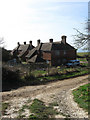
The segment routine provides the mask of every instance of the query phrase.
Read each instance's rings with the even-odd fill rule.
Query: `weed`
[[[2,103],[2,114],[5,114],[5,112],[9,105],[9,103]]]
[[[64,118],[64,120],[72,120],[69,118]]]
[[[40,77],[44,74],[46,74],[46,71],[42,70],[34,70],[36,71],[32,71],[32,74],[36,77]]]
[[[24,108],[21,108],[19,111],[19,115],[20,115],[24,112],[25,112]]]
[[[51,106],[58,106],[58,103],[57,102],[53,102],[53,103],[48,104]]]
[[[32,120],[30,119],[34,120],[38,120],[39,119],[36,115],[32,114],[30,115],[28,120]]]
[[[27,105],[23,105],[22,109],[26,109],[30,107]]]
[[[25,115],[21,115],[21,114],[16,118],[20,118],[18,119],[23,118],[25,117]]]
[[[58,68],[50,68],[49,72],[50,70],[49,75],[57,75],[58,73]]]

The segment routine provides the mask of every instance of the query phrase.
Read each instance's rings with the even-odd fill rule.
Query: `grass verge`
[[[88,89],[90,86],[90,84],[86,84],[86,85],[81,86],[77,89],[73,90],[72,94],[73,92],[75,102],[77,102],[81,108],[86,109],[84,110],[88,111],[89,100],[90,101],[88,93],[89,93],[89,89]]]
[[[49,76],[45,76],[43,77],[37,78],[37,82],[40,83],[45,83],[57,80],[61,80],[69,78],[71,78],[83,75],[88,74],[88,70],[80,70],[82,71],[70,72],[69,72],[65,74],[58,74]]]
[[[60,72],[53,75],[52,73],[52,75],[48,75],[37,77],[36,77],[32,74],[25,76],[23,80],[22,80],[24,83],[24,85],[37,85],[46,84],[46,83],[58,80],[61,80],[70,78],[77,77],[83,75],[88,74],[88,69],[86,68],[75,68],[77,69],[71,68],[70,69],[68,68],[62,73],[60,73]],[[72,70],[74,71],[71,71]]]

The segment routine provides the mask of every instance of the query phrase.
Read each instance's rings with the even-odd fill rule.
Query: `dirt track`
[[[60,113],[64,113],[66,115],[57,115],[56,118],[65,118],[65,116],[68,116],[72,118],[88,118],[88,115],[83,109],[79,108],[77,104],[73,101],[72,90],[73,89],[81,85],[88,83],[88,75],[83,76],[69,79],[67,79],[60,81],[50,83],[46,85],[34,86],[28,86],[22,87],[16,90],[14,90],[7,92],[3,92],[2,94],[3,102],[9,102],[10,104],[10,105],[7,111],[5,116],[2,117],[14,118],[17,117],[17,113],[14,111],[18,111],[22,106],[22,105],[26,103],[28,99],[32,100],[36,98],[41,100],[45,102],[46,104],[50,103],[54,101],[55,101],[60,105],[57,108],[57,109]],[[29,114],[27,110],[26,116],[28,117]]]

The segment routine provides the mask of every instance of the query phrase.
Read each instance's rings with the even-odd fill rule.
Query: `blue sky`
[[[17,46],[17,42],[19,42],[22,44],[25,40],[28,44],[31,39],[33,43],[36,47],[37,43],[37,39],[40,39],[42,43],[43,42],[48,42],[50,38],[53,38],[55,42],[56,41],[61,41],[61,37],[62,35],[66,35],[67,37],[67,42],[73,45],[74,40],[72,36],[72,35],[76,34],[75,30],[72,28],[76,28],[83,31],[85,27],[85,23],[88,18],[88,2],[87,0],[77,1],[79,2],[73,0],[73,2],[69,0],[69,2],[61,2],[61,0],[0,0],[0,37],[4,37],[5,45],[6,48],[8,49],[12,49]]]

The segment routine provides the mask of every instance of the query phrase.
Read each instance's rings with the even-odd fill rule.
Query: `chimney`
[[[24,45],[26,45],[26,42],[24,42]]]
[[[18,41],[17,45],[20,46],[20,43]]]
[[[40,40],[41,39],[37,40],[37,47],[40,43]]]
[[[66,40],[67,36],[64,35],[62,36],[61,37],[62,40],[61,41],[65,44],[66,44]]]
[[[32,47],[32,41],[29,41],[29,42]]]
[[[49,42],[52,43],[53,43],[53,39],[49,39]]]

